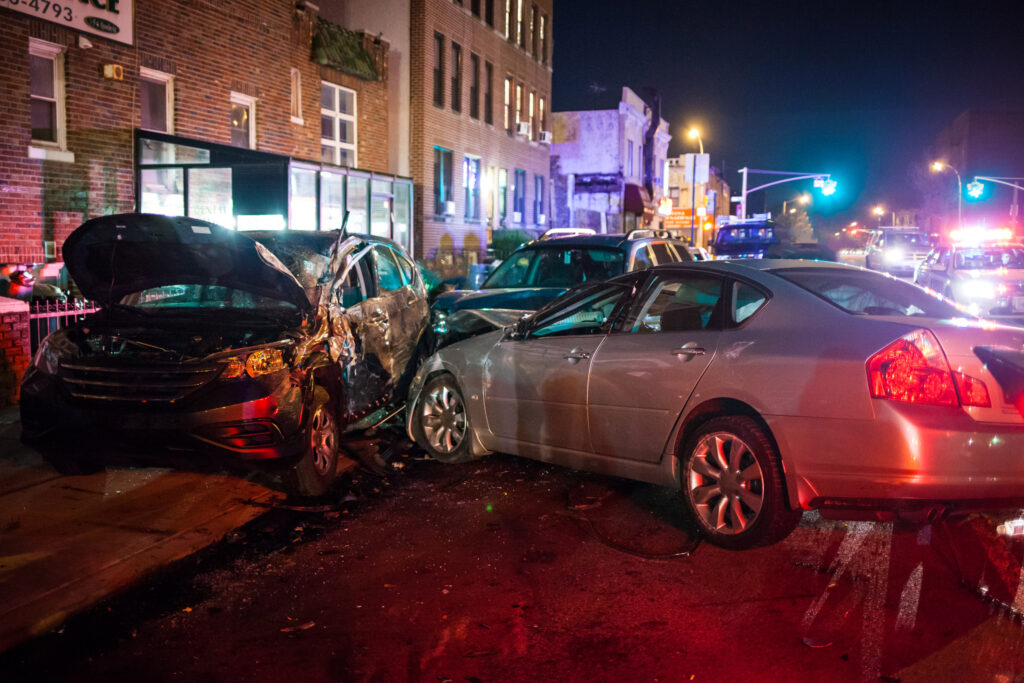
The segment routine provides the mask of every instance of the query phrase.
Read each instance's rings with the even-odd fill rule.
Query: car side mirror
[[[529,321],[529,314],[524,314],[513,326],[509,327],[510,331],[508,337],[513,340],[521,340],[525,339],[528,333]]]

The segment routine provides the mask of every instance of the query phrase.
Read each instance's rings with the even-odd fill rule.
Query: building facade
[[[709,167],[708,182],[691,183],[687,179],[687,163],[688,155],[684,154],[668,159],[668,170],[667,193],[671,201],[671,214],[666,217],[663,225],[675,235],[690,242],[696,246],[707,247],[713,242],[715,228],[730,215],[730,188],[723,175],[716,167]]]
[[[412,181],[394,176],[388,144],[388,45],[383,40],[322,21],[315,5],[289,0],[183,0],[171,6],[152,0],[123,0],[105,5],[120,14],[82,24],[80,14],[102,14],[96,3],[69,8],[75,23],[36,16],[29,2],[0,8],[0,77],[5,93],[0,110],[0,263],[37,263],[60,260],[63,239],[82,222],[94,216],[133,210],[204,218],[236,228],[325,229],[339,227],[347,210],[350,230],[392,236],[411,246]]]
[[[417,255],[442,273],[458,273],[483,258],[495,230],[517,229],[533,235],[543,231],[549,223],[549,120],[552,70],[552,0],[411,0],[410,29],[410,170],[415,182]]]
[[[617,109],[556,112],[552,114],[551,174],[554,180],[555,225],[592,228],[601,233],[616,233],[644,227],[658,227],[661,219],[655,208],[665,194],[666,158],[670,139],[669,124],[654,114],[649,106],[629,88],[624,87]]]

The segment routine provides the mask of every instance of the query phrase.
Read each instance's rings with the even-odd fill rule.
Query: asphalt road
[[[1019,591],[1023,547],[995,535],[989,519],[920,526],[825,521],[810,513],[790,539],[770,548],[731,553],[697,541],[674,493],[656,487],[590,475],[505,456],[492,456],[466,465],[442,465],[408,452],[395,460],[386,480],[363,474],[311,511],[276,509],[227,537],[224,541],[70,623],[63,630],[0,656],[0,680],[145,681],[507,681],[540,680],[616,681],[763,680],[1011,681],[1024,679],[1024,627],[1009,606],[1024,607]]]

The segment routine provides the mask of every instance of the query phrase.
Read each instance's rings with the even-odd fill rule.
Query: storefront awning
[[[653,220],[655,214],[656,208],[647,190],[642,186],[631,184],[624,185],[623,212],[643,215],[645,223]]]

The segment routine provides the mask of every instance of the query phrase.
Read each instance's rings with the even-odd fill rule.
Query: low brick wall
[[[18,402],[21,381],[30,361],[29,307],[26,302],[0,297],[0,408]]]

